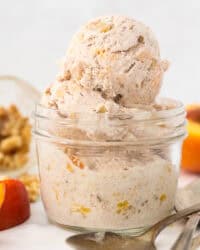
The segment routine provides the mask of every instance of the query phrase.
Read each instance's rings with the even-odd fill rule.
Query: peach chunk
[[[2,230],[7,229],[22,223],[29,218],[30,214],[30,207],[28,195],[26,190],[24,186],[20,181],[12,179],[8,179],[0,181],[0,230]]]

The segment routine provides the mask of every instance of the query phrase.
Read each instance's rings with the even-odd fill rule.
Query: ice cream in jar
[[[158,42],[150,29],[142,23],[127,17],[119,16],[98,17],[84,25],[73,37],[67,50],[62,67],[55,81],[45,90],[42,99],[35,112],[36,126],[35,130],[41,180],[41,188],[43,200],[49,218],[61,224],[75,228],[90,230],[94,229],[103,230],[143,230],[171,213],[173,208],[177,185],[179,158],[179,152],[185,132],[184,122],[185,116],[183,105],[175,100],[157,97],[161,87],[164,73],[168,67],[168,62],[161,59]]]

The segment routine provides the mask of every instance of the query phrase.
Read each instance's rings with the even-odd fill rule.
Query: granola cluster
[[[26,173],[27,174],[24,174],[18,177],[18,178],[25,186],[26,190],[27,190],[30,202],[34,202],[38,200],[40,192],[39,191],[39,179],[37,175],[34,175]]]
[[[27,117],[23,117],[15,105],[11,105],[9,108],[0,107],[0,169],[4,170],[13,169],[18,169],[22,167],[28,160],[28,155],[31,138],[31,126]]]

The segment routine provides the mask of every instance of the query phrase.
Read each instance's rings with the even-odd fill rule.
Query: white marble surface
[[[31,217],[28,221],[23,224],[11,229],[0,232],[0,249],[3,250],[73,250],[70,246],[65,243],[65,239],[76,232],[66,230],[50,223],[47,219],[41,201],[31,205]],[[169,250],[174,241],[177,237],[181,229],[181,224],[175,224],[170,226],[161,233],[156,241],[156,245],[158,250]],[[181,176],[181,185],[184,185],[193,180],[197,176],[190,176],[186,174]]]

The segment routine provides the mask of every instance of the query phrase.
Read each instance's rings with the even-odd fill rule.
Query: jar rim
[[[161,110],[152,112],[149,111],[150,116],[147,115],[147,111],[141,111],[135,116],[131,115],[122,117],[118,116],[112,116],[106,117],[105,114],[97,114],[95,121],[94,113],[90,114],[85,113],[78,119],[66,116],[61,116],[56,109],[47,108],[39,104],[36,105],[36,109],[34,115],[35,122],[34,135],[39,138],[63,144],[66,144],[70,147],[96,147],[100,148],[105,147],[126,147],[150,145],[155,146],[165,143],[171,143],[186,136],[185,122],[186,113],[182,102],[167,98],[160,98],[160,102],[166,102],[173,104],[169,109]],[[55,126],[64,131],[66,129],[73,129],[74,126],[80,125],[83,130],[89,127],[93,128],[95,132],[96,126],[100,124],[103,128],[105,122],[108,129],[109,125],[113,130],[117,129],[121,129],[121,131],[129,126],[131,126],[141,134],[137,139],[126,139],[120,140],[114,136],[110,139],[102,140],[103,139],[73,138],[68,138],[68,137],[58,133],[56,134],[52,129],[49,133],[47,126],[52,123]],[[140,128],[148,130],[148,135],[142,135]],[[166,131],[162,130],[163,125],[167,127]],[[149,133],[149,129],[155,129],[155,131]],[[107,132],[106,127],[103,132]],[[40,124],[45,123],[45,126]]]

